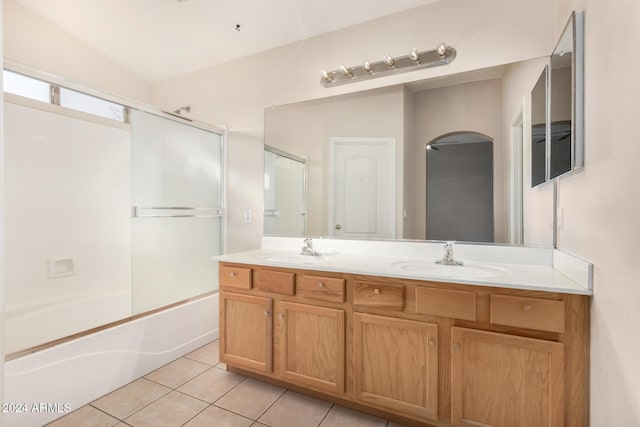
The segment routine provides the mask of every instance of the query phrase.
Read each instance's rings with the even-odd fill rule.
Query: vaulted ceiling
[[[46,19],[146,80],[155,81],[201,69],[283,45],[430,3],[435,0],[260,0],[69,0],[14,0],[20,4]]]

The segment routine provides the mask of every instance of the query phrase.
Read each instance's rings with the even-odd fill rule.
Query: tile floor
[[[188,427],[220,427],[251,426],[292,427],[403,427],[392,422],[355,411],[269,384],[226,371],[226,366],[218,360],[218,342],[214,341],[90,403],[49,424],[50,427],[106,427],[110,426],[157,427],[183,426]]]

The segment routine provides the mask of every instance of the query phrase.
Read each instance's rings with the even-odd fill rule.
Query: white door
[[[395,138],[330,138],[330,178],[329,235],[335,236],[359,238],[395,238],[395,217],[396,201],[395,188],[396,184],[395,173],[396,154],[395,149]]]

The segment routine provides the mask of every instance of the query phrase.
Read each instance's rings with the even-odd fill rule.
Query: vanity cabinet
[[[438,402],[438,325],[434,324],[361,313],[355,313],[354,318],[354,388],[356,401],[402,415],[411,415],[420,419],[437,420]]]
[[[272,372],[272,346],[273,326],[272,317],[273,299],[234,293],[221,292],[220,297],[220,346],[221,360],[227,364],[261,372]]]
[[[277,308],[278,335],[280,344],[276,350],[279,354],[279,372],[283,379],[304,386],[337,394],[345,393],[345,314],[344,310],[287,302],[279,302]]]
[[[262,374],[320,392],[338,395],[345,394],[346,315],[343,307],[345,299],[345,279],[312,275],[300,275],[282,270],[252,269],[222,265],[220,269],[220,360],[230,366]]]
[[[409,426],[466,427],[488,426],[495,427],[588,427],[588,330],[589,296],[340,273],[222,263],[220,271],[221,297],[220,358],[233,370],[402,423]]]
[[[564,349],[562,343],[463,328],[452,327],[451,373],[451,392],[452,424],[457,427],[475,427],[480,426],[503,427],[515,426],[526,427],[563,427],[564,423]]]

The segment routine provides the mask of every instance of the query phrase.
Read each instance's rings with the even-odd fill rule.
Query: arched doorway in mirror
[[[450,240],[476,242],[494,242],[493,138],[477,132],[462,131],[442,135],[426,143],[426,239],[431,240]]]

